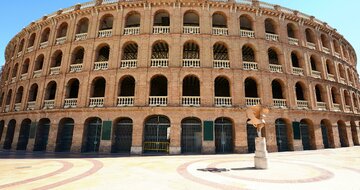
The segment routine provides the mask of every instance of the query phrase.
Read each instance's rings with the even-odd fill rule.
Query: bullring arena
[[[6,62],[1,73],[0,106],[0,145],[3,150],[61,152],[81,153],[85,152],[143,154],[196,154],[219,153],[246,153],[255,151],[256,130],[247,124],[246,109],[250,106],[260,104],[269,108],[270,112],[266,119],[267,123],[262,134],[267,138],[267,147],[270,152],[310,150],[345,147],[359,145],[360,118],[359,95],[359,76],[356,70],[357,57],[351,44],[332,27],[312,16],[282,7],[254,0],[147,0],[100,0],[72,6],[53,13],[31,23],[15,36],[7,46],[5,54]]]

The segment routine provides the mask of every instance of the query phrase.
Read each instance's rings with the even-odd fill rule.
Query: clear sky
[[[360,13],[359,15],[360,0],[344,0],[340,1],[334,0],[262,0],[266,2],[280,5],[289,8],[294,9],[307,14],[312,15],[321,20],[328,23],[332,27],[337,29],[352,45],[355,49],[358,57],[360,56]],[[2,9],[0,12],[0,24],[1,28],[0,33],[0,65],[5,64],[4,55],[5,47],[12,37],[31,22],[37,20],[43,16],[51,13],[63,8],[69,7],[78,3],[86,2],[90,0],[36,0],[10,1],[0,0],[0,6]],[[358,63],[358,72],[360,67]]]

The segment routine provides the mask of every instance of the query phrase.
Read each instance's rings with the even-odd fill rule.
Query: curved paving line
[[[86,160],[93,164],[93,167],[89,170],[79,175],[69,178],[66,179],[55,183],[50,184],[40,187],[33,189],[36,190],[45,190],[54,188],[73,182],[82,179],[95,173],[103,167],[103,163],[101,161],[95,160]]]
[[[11,183],[2,185],[0,185],[0,189],[8,188],[9,187],[21,185],[32,182],[48,178],[53,176],[64,172],[67,171],[73,167],[73,164],[67,161],[53,160],[54,161],[58,162],[62,164],[62,167],[59,169],[53,172],[39,176],[32,178],[31,178],[24,180]]]

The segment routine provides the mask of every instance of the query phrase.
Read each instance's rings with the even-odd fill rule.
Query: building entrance
[[[122,118],[124,119],[121,119],[115,124],[114,129],[114,140],[112,148],[112,152],[117,153],[130,153],[130,151],[132,143],[132,139],[133,123],[131,119],[127,118]]]
[[[219,118],[215,120],[215,141],[216,153],[229,153],[233,152],[233,137],[232,122],[229,120],[225,118]]]
[[[145,153],[167,153],[169,152],[170,132],[170,123],[169,119],[163,116],[153,116],[148,119],[145,123],[144,136],[144,140],[143,149]]]
[[[202,143],[202,133],[201,135],[202,130],[201,126],[201,122],[199,119],[195,118],[187,118],[182,121],[181,126],[181,149],[182,153],[201,153]]]
[[[18,142],[17,146],[17,150],[26,150],[29,138],[30,133],[31,121],[28,119],[27,119],[22,122],[19,134]]]

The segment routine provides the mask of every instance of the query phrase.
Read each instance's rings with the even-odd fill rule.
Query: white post
[[[255,138],[255,153],[254,160],[255,168],[258,169],[268,169],[268,161],[267,156],[266,141],[265,137],[261,137],[261,136]]]

